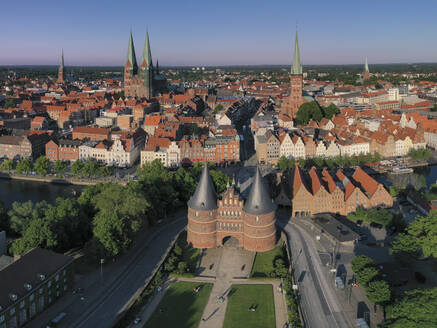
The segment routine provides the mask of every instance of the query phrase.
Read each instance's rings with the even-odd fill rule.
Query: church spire
[[[149,67],[153,66],[152,59],[151,51],[150,47],[149,36],[148,31],[146,31],[146,35],[144,47],[142,55],[141,64],[143,66]]]
[[[365,61],[365,65],[364,70],[365,72],[369,72],[368,61],[367,57],[366,55]]]
[[[128,50],[126,66],[129,62],[131,70],[134,70],[136,74],[137,66],[138,68],[136,57],[134,45],[132,36],[132,32],[130,32],[129,42],[128,45]]]
[[[62,68],[63,70],[64,66],[64,55],[63,50],[62,48],[61,57],[60,68]]]
[[[302,66],[300,62],[300,57],[298,41],[298,34],[296,30],[295,47],[293,64],[291,68],[291,74],[295,75],[299,75],[302,74]]]
[[[215,190],[214,185],[210,176],[208,168],[206,162],[201,175],[200,180],[194,194],[188,202],[188,206],[192,209],[201,210],[212,210],[217,208],[217,198]]]
[[[64,83],[64,54],[62,49],[61,56],[60,65],[58,69],[58,76],[57,83]]]

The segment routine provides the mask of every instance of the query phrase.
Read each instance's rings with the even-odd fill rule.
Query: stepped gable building
[[[289,99],[282,104],[281,113],[291,118],[295,117],[295,115],[300,107],[305,101],[302,95],[303,89],[303,73],[302,66],[300,62],[300,55],[298,41],[298,36],[296,31],[295,47],[293,63],[291,68],[290,83],[290,94]]]
[[[276,241],[275,212],[276,206],[271,199],[268,188],[258,168],[247,201],[244,200],[234,182],[218,198],[212,181],[206,164],[195,192],[188,203],[188,231],[187,242],[198,248],[210,248],[223,245],[228,242],[233,242],[237,245],[251,251],[267,251],[275,247]]]
[[[148,32],[147,31],[143,52],[139,68],[138,66],[131,32],[129,38],[127,60],[124,69],[124,89],[126,97],[145,98],[149,99],[160,93],[161,93],[167,90],[167,81],[164,75],[160,74],[159,69],[158,60],[155,68],[153,65]]]
[[[380,182],[379,183],[358,167],[351,176],[347,176],[342,170],[338,170],[335,174],[331,175],[329,171],[325,168],[321,170],[314,167],[307,173],[302,170],[298,165],[296,165],[292,177],[292,197],[291,201],[292,209],[292,216],[311,216],[316,214],[329,212],[344,215],[355,212],[357,208],[388,207],[393,207],[393,199],[389,193]]]

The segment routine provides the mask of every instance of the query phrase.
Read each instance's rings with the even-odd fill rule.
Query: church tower
[[[57,83],[62,84],[64,83],[64,56],[63,51],[62,49],[60,65],[58,69],[58,76]]]
[[[291,68],[290,83],[290,95],[288,112],[288,116],[294,117],[297,112],[299,108],[304,102],[302,95],[303,87],[303,77],[302,66],[300,60],[300,55],[298,41],[298,35],[296,30],[295,47],[293,63]]]
[[[142,55],[140,70],[140,76],[143,80],[144,86],[144,93],[142,96],[148,99],[152,98],[154,93],[153,90],[153,75],[154,77],[152,58],[148,30],[146,33],[145,43]]]
[[[363,74],[363,81],[369,80],[370,78],[370,74],[368,64],[368,60],[366,56],[365,63]]]
[[[124,81],[126,97],[130,93],[129,90],[130,89],[134,79],[138,72],[138,68],[135,51],[132,35],[131,31],[130,34],[128,45],[128,49],[127,58],[124,69]]]

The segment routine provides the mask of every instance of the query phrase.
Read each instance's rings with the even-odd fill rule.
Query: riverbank
[[[0,172],[0,179],[17,180],[29,181],[47,183],[57,184],[64,185],[79,185],[81,186],[94,185],[98,183],[102,183],[111,182],[120,184],[124,186],[128,183],[125,181],[113,178],[95,179],[78,179],[61,177],[57,177],[30,175],[22,175],[7,173]]]

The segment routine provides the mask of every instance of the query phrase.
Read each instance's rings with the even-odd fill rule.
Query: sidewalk
[[[83,288],[83,294],[73,294],[70,292],[65,295],[43,312],[38,315],[31,321],[24,326],[28,328],[39,328],[52,319],[61,312],[66,312],[67,314],[62,326],[68,326],[93,307],[99,306],[101,302],[105,299],[105,295],[112,290],[124,275],[125,271],[140,259],[146,249],[153,247],[153,243],[160,234],[164,233],[169,229],[173,229],[175,224],[182,224],[184,218],[174,219],[182,213],[180,211],[171,216],[166,223],[147,230],[137,237],[134,247],[129,252],[113,262],[105,264],[102,271],[103,275],[101,277],[100,267],[96,262],[96,267],[89,273],[85,275],[75,275],[75,288]]]
[[[154,295],[152,299],[145,305],[141,312],[141,318],[144,325],[158,306],[169,286],[176,281],[203,282],[213,283],[213,287],[207,304],[203,312],[202,319],[199,324],[199,328],[222,328],[225,317],[227,302],[226,294],[230,289],[233,284],[271,284],[273,289],[276,323],[276,328],[282,328],[288,319],[287,308],[284,295],[278,291],[280,280],[248,280],[245,278],[234,278],[242,275],[241,270],[241,263],[247,262],[247,257],[254,256],[251,252],[239,250],[231,248],[223,248],[217,264],[217,278],[209,277],[183,278],[171,279],[164,284],[164,290]],[[251,268],[246,268],[245,273],[247,278]],[[218,297],[224,296],[224,302],[219,302]]]
[[[345,284],[345,289],[343,290],[332,287],[342,308],[342,312],[344,312],[350,322],[355,323],[358,317],[363,315],[364,311],[369,313],[370,328],[377,327],[377,324],[383,321],[383,311],[379,306],[376,312],[373,309],[373,304],[368,301],[365,295],[365,292],[362,287],[352,287],[350,283],[349,283],[353,275],[350,264],[350,260],[354,257],[354,246],[339,245],[337,251],[338,259],[334,259],[335,268],[337,269],[341,268],[346,271]],[[335,246],[322,234],[320,240],[316,240],[314,232],[310,229],[310,224],[300,219],[293,219],[294,223],[307,232],[307,234],[311,236],[318,253],[332,253]],[[332,281],[334,285],[335,274],[329,272],[332,266],[323,266],[323,272],[327,279]]]

